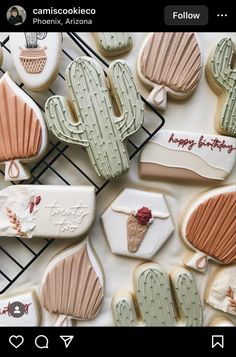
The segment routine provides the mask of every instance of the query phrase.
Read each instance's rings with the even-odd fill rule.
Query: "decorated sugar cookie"
[[[104,56],[111,57],[119,55],[129,51],[132,47],[132,38],[128,33],[122,32],[94,32],[93,34],[98,48],[99,50]]]
[[[233,327],[235,326],[233,322],[229,319],[224,316],[219,316],[215,318],[210,322],[209,326],[214,327]]]
[[[14,295],[10,296],[6,295],[1,295],[0,300],[0,326],[39,326],[41,321],[41,310],[39,302],[35,290],[31,290],[31,291],[19,294],[20,295]]]
[[[139,167],[141,177],[154,179],[157,178],[165,178],[172,179],[208,181],[211,180],[223,180],[229,175],[233,168],[236,156],[236,139],[223,136],[172,130],[163,130],[158,133],[145,146],[141,153]]]
[[[67,326],[71,325],[73,319],[80,320],[90,320],[95,318],[99,312],[104,294],[104,281],[102,269],[95,256],[88,239],[77,245],[72,247],[58,254],[49,264],[42,279],[41,286],[41,297],[43,305],[49,312],[58,316],[56,325],[60,325]]]
[[[203,322],[201,302],[198,293],[192,274],[184,268],[176,268],[171,274],[171,285],[168,276],[163,267],[156,263],[146,263],[138,266],[135,270],[133,275],[134,291],[124,290],[117,291],[114,295],[112,301],[112,309],[115,323],[119,326],[173,326],[177,325],[196,326],[202,326]],[[177,321],[176,311],[173,300],[171,290],[171,286],[174,294],[177,307],[179,311],[180,319]]]
[[[14,33],[10,33],[10,44],[13,61],[17,71],[21,79],[25,86],[34,91],[40,91],[48,88],[55,79],[58,74],[61,54],[62,37],[61,33],[45,32],[18,32]]]
[[[174,231],[173,223],[163,195],[158,193],[141,191],[134,189],[124,189],[106,210],[102,215],[102,222],[107,239],[111,249],[114,254],[122,255],[136,258],[151,259],[161,247]]]
[[[230,314],[236,316],[236,266],[233,266],[222,269],[217,273],[215,277],[211,279],[209,285],[208,283],[208,288],[205,295],[205,301],[214,308]]]
[[[126,146],[124,142],[127,138],[138,130],[142,124],[143,120],[143,104],[138,90],[134,82],[129,69],[125,62],[118,60],[111,63],[108,73],[108,77],[112,93],[118,106],[119,114],[115,115],[110,96],[109,95],[105,76],[101,67],[95,60],[88,57],[79,57],[68,66],[66,73],[66,79],[70,98],[72,102],[61,96],[54,96],[48,99],[45,107],[47,123],[50,130],[62,141],[79,145],[84,147],[97,174],[105,179],[111,179],[124,173],[129,169],[129,158]]]
[[[80,238],[88,231],[93,221],[95,213],[95,194],[93,186],[79,186],[35,185],[14,185],[3,189],[0,193],[0,236],[8,237],[31,238],[35,237],[44,238]]]
[[[6,73],[0,80],[0,164],[5,164],[5,180],[10,181],[26,180],[31,176],[30,172],[26,166],[21,164],[36,161],[41,157],[45,151],[47,146],[47,130],[41,111],[34,101],[21,89],[13,82],[8,73]]]
[[[207,192],[194,202],[188,210],[183,221],[181,230],[183,239],[196,253],[190,258],[186,259],[185,264],[203,273],[206,271],[208,259],[212,259],[216,262],[223,264],[229,264],[236,263],[236,222],[235,218],[236,202],[236,185],[231,185],[215,189]]]
[[[218,104],[215,116],[215,125],[216,129],[219,133],[231,136],[236,136],[236,69],[234,69],[234,61],[236,53],[236,48],[234,43],[231,38],[225,38],[220,40],[213,52],[210,54],[206,68],[206,77],[211,87],[218,96]]]
[[[158,109],[165,110],[167,103],[167,95],[179,100],[190,96],[196,88],[200,79],[202,66],[201,53],[196,36],[193,32],[158,32],[149,34],[141,48],[138,59],[137,67],[137,71],[140,79],[148,88],[152,90],[147,100]]]

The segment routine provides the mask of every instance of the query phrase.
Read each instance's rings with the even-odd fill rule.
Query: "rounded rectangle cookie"
[[[95,211],[95,194],[93,186],[80,186],[36,185],[14,185],[3,189],[0,193],[0,236],[27,238],[37,237],[44,238],[78,238],[83,236],[89,229],[94,219]]]
[[[111,57],[115,56],[120,55],[129,51],[132,47],[132,38],[128,33],[124,32],[94,32],[93,35],[98,49],[101,53],[103,55],[107,57]]]

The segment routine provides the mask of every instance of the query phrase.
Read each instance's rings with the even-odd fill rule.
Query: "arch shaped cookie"
[[[146,86],[152,90],[147,99],[153,105],[160,110],[165,110],[167,103],[167,95],[176,99],[182,99],[186,98],[192,94],[196,88],[200,79],[202,66],[201,53],[195,33],[189,32],[156,32],[148,35],[143,44],[140,50],[137,65],[137,70],[139,78]]]
[[[172,271],[171,276],[171,284],[172,288],[180,315],[180,321],[177,321],[176,312],[171,292],[170,282],[167,274],[162,266],[156,263],[146,263],[138,266],[135,270],[133,275],[134,291],[124,290],[117,291],[114,295],[112,301],[112,309],[115,323],[120,326],[174,326],[177,324],[189,326],[202,326],[203,320],[201,303],[195,283],[192,274],[184,268],[177,268]]]
[[[87,237],[83,242],[78,245],[71,247],[55,256],[49,264],[43,276],[40,287],[41,295],[41,299],[44,307],[50,312],[58,316],[56,324],[66,326],[71,325],[71,320],[75,319],[80,320],[90,320],[95,318],[99,312],[103,298],[104,292],[104,281],[102,269],[95,255]]]
[[[206,271],[208,259],[211,259],[222,264],[231,264],[236,262],[236,222],[235,218],[236,202],[236,185],[230,185],[209,191],[196,200],[187,211],[182,224],[181,231],[184,241],[196,252],[190,259],[190,257],[185,260],[185,264],[192,268],[204,273]]]
[[[109,57],[120,55],[129,51],[132,47],[132,38],[129,33],[121,32],[94,32],[93,35],[96,43],[99,50],[104,56]]]
[[[218,96],[218,103],[215,118],[215,128],[220,133],[231,136],[236,136],[236,68],[233,69],[233,65],[236,54],[236,46],[231,38],[225,38],[220,40],[210,55],[206,67],[206,77],[211,88]]]
[[[127,64],[123,61],[117,60],[111,63],[108,72],[108,79],[110,87],[120,113],[118,116],[114,115],[111,99],[108,93],[107,82],[102,68],[99,63],[89,57],[79,57],[70,64],[66,71],[66,80],[71,101],[70,103],[66,98],[59,96],[54,96],[48,99],[45,106],[47,124],[50,130],[62,141],[79,145],[84,147],[95,170],[97,175],[106,179],[111,179],[124,173],[129,169],[129,158],[126,146],[124,142],[126,138],[136,132],[142,125],[144,112],[143,105],[140,95]]]
[[[10,35],[10,43],[12,58],[18,74],[25,86],[34,91],[41,91],[50,87],[51,83],[55,80],[58,75],[62,48],[62,34],[53,32],[12,32]]]
[[[32,162],[38,160],[45,152],[47,145],[47,129],[41,111],[34,101],[21,89],[13,81],[7,72],[0,80],[0,164],[5,164],[5,181],[11,181],[25,180],[31,177],[30,171],[22,163]]]

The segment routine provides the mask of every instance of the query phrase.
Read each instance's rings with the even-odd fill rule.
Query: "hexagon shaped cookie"
[[[152,258],[174,231],[174,226],[167,206],[163,195],[158,193],[144,191],[133,189],[124,189],[104,212],[101,217],[106,236],[112,252],[115,254],[137,258],[148,259]]]

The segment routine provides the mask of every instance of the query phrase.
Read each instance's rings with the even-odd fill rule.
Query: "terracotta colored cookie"
[[[206,67],[206,77],[211,87],[218,96],[218,104],[215,116],[215,124],[216,130],[220,133],[231,136],[236,136],[236,69],[234,69],[234,61],[236,53],[236,47],[234,42],[229,38],[225,38],[220,40],[216,47],[210,55]]]
[[[98,48],[99,50],[104,56],[109,57],[120,55],[129,51],[132,47],[132,38],[128,33],[122,32],[94,32],[93,34]]]
[[[41,297],[43,305],[49,312],[58,315],[56,325],[70,325],[72,319],[83,320],[90,320],[95,318],[99,312],[103,298],[104,292],[104,280],[102,271],[87,238],[85,241],[58,254],[49,264],[42,279],[41,286]]]
[[[206,271],[208,259],[212,259],[217,262],[223,264],[231,264],[236,262],[236,222],[235,218],[236,204],[236,185],[231,185],[215,189],[207,192],[194,202],[188,210],[183,221],[181,230],[183,239],[190,247],[196,251],[196,254],[190,258],[186,259],[185,264],[201,272],[205,272]]]
[[[137,67],[137,71],[140,79],[146,86],[152,90],[147,100],[158,109],[165,110],[167,102],[167,95],[176,99],[183,99],[191,95],[196,88],[200,79],[202,63],[201,62],[201,53],[196,36],[193,32],[158,32],[149,34],[141,48],[138,59]]]
[[[112,309],[115,323],[120,326],[175,326],[176,324],[190,326],[202,326],[203,320],[201,303],[195,283],[192,274],[184,268],[176,268],[171,274],[171,284],[178,310],[181,318],[177,320],[176,311],[174,305],[174,301],[172,297],[169,278],[162,266],[156,263],[147,263],[139,266],[135,269],[133,277],[134,287],[134,294],[127,290],[120,290],[115,293],[112,300]]]
[[[47,129],[41,111],[34,101],[21,89],[13,82],[8,73],[7,73],[0,79],[0,164],[5,164],[5,180],[9,181],[10,180],[15,181],[28,179],[31,175],[29,170],[21,164],[38,160],[45,152],[47,145]]]
[[[50,130],[62,141],[75,144],[84,147],[97,174],[105,179],[111,179],[124,173],[129,169],[129,158],[126,146],[124,142],[129,136],[133,134],[141,127],[143,120],[143,106],[141,98],[130,71],[126,63],[120,60],[113,61],[108,70],[108,79],[111,91],[116,101],[119,114],[115,115],[110,96],[108,92],[106,79],[101,66],[94,59],[87,57],[79,57],[68,66],[66,73],[66,79],[71,103],[66,98],[59,96],[54,96],[49,98],[45,106],[47,124]]]

